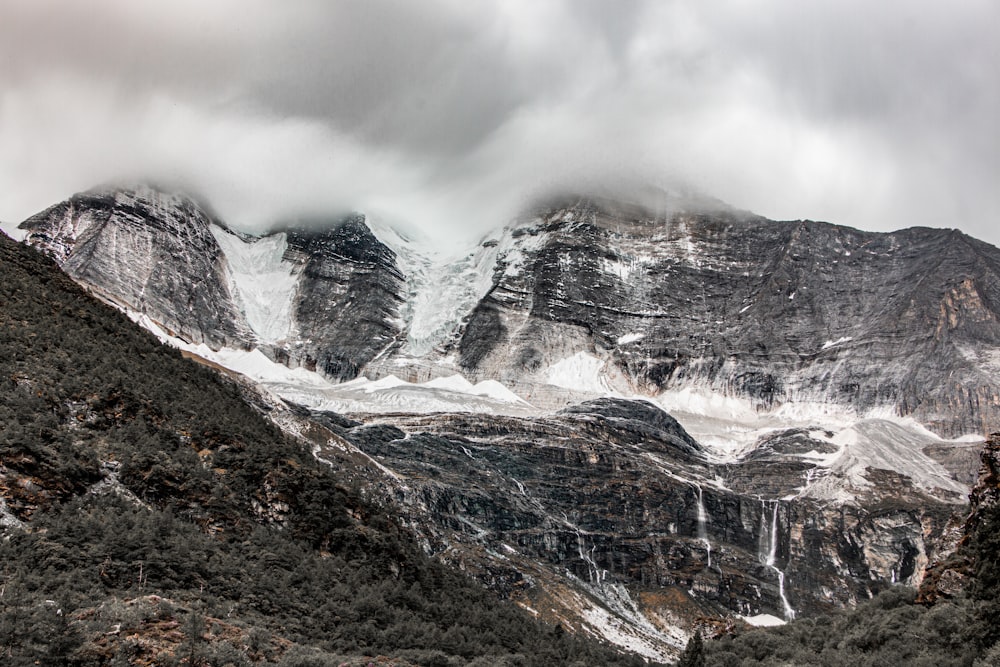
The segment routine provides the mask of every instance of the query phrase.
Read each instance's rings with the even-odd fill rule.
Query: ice
[[[279,233],[250,241],[246,241],[224,229],[212,224],[210,228],[226,257],[232,291],[241,304],[248,324],[261,339],[267,342],[278,342],[288,337],[292,324],[292,308],[297,279],[295,266],[282,260],[287,244],[286,233]]]
[[[640,333],[636,333],[632,332],[624,335],[618,338],[616,342],[620,345],[624,345],[630,343],[640,340],[645,336]]]
[[[272,391],[290,400],[318,409],[346,412],[414,412],[474,412],[492,414],[523,414],[534,411],[533,407],[508,389],[497,383],[486,381],[474,385],[463,379],[461,383],[449,378],[442,378],[425,383],[410,383],[391,375],[375,381],[363,378],[340,384],[331,384],[318,388],[285,383],[267,385]]]
[[[422,386],[445,389],[453,391],[468,391],[472,389],[474,385],[469,381],[460,375],[455,374],[451,376],[435,378],[422,384]]]
[[[848,336],[846,337],[842,337],[834,341],[828,341],[824,342],[821,349],[825,350],[830,348],[853,340],[853,337]]]
[[[383,390],[390,389],[401,386],[405,386],[410,384],[393,375],[388,375],[378,380],[366,382],[359,380],[359,386],[368,394]]]
[[[501,246],[497,244],[481,244],[473,250],[458,248],[442,249],[432,245],[427,240],[405,236],[384,222],[370,216],[365,220],[377,238],[396,253],[398,266],[405,276],[407,295],[400,309],[408,338],[403,353],[415,357],[425,356],[447,340],[459,326],[463,317],[467,316],[493,285],[493,272]]]
[[[749,624],[756,627],[772,627],[785,625],[786,621],[769,614],[759,614],[754,616],[740,616],[740,618]]]
[[[550,366],[546,375],[546,380],[548,384],[572,390],[602,394],[612,393],[602,373],[604,362],[594,356],[581,351]]]

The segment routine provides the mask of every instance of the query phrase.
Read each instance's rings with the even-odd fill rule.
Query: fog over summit
[[[232,226],[249,231],[264,230],[277,220],[357,209],[446,238],[475,235],[503,223],[540,195],[591,187],[626,192],[636,184],[689,188],[772,218],[815,218],[877,231],[912,226],[956,227],[996,244],[1000,202],[1000,79],[997,34],[1000,10],[991,2],[925,3],[790,3],[534,2],[367,2],[282,4],[254,2],[140,4],[116,1],[86,3],[4,0],[0,32],[0,193],[0,219],[18,221],[77,191],[111,180],[147,178],[193,183]]]

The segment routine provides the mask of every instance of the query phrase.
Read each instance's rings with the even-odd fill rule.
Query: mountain
[[[187,197],[145,189],[81,194],[24,222],[28,242],[49,254],[74,278],[188,354],[243,372],[262,384],[259,407],[285,431],[307,439],[318,458],[335,464],[346,452],[367,471],[353,473],[372,498],[388,498],[427,552],[459,567],[529,611],[574,631],[596,635],[655,659],[671,658],[704,618],[777,622],[856,604],[897,583],[919,586],[927,566],[952,555],[981,441],[974,437],[995,425],[1000,394],[995,383],[999,250],[953,231],[914,229],[879,235],[811,221],[776,222],[706,201],[668,201],[656,209],[590,198],[549,200],[459,257],[445,258],[361,215],[286,225],[261,238],[238,234]],[[152,275],[153,261],[184,276],[185,292]],[[88,200],[134,202],[118,213],[90,212]]]
[[[26,242],[54,258],[66,272],[97,295],[150,320],[151,324],[182,340],[205,344],[211,349],[260,347],[282,362],[320,372],[334,379],[352,379],[398,335],[397,311],[402,277],[395,265],[394,254],[375,239],[360,217],[325,222],[313,221],[308,229],[290,227],[261,239],[235,234],[216,218],[207,207],[184,195],[142,186],[129,190],[101,189],[77,195],[28,219],[20,227],[26,231]]]
[[[769,665],[920,664],[954,667],[995,663],[1000,656],[1000,627],[996,622],[1000,597],[1000,486],[1000,433],[993,433],[982,451],[979,475],[971,493],[972,511],[951,528],[960,547],[930,569],[917,596],[912,588],[894,587],[851,609],[829,614],[813,623],[791,623],[781,627],[734,634],[713,642],[690,642],[684,654],[700,653],[707,665]]]
[[[941,435],[988,432],[998,426],[1000,398],[996,381],[996,352],[1000,339],[1000,250],[952,230],[910,229],[884,235],[808,221],[776,222],[729,210],[682,212],[663,217],[641,209],[585,199],[548,208],[505,230],[495,242],[499,248],[491,287],[469,315],[456,347],[461,367],[474,377],[545,381],[566,358],[585,353],[616,388],[655,394],[674,387],[701,386],[726,395],[745,397],[764,410],[787,403],[817,403],[846,405],[862,413],[878,408],[913,417]]]
[[[234,301],[226,279],[226,259],[209,230],[215,219],[204,207],[185,195],[158,191],[148,186],[132,190],[97,190],[79,194],[30,218],[21,225],[28,243],[39,248],[58,261],[63,270],[103,298],[151,317],[168,331],[184,339],[220,347],[224,345],[243,346],[252,343],[252,334]]]
[[[311,412],[309,417],[378,461],[397,477],[387,482],[408,523],[422,535],[426,548],[546,619],[608,638],[652,658],[665,659],[688,637],[686,630],[703,618],[749,618],[755,622],[809,616],[863,601],[894,584],[919,585],[929,562],[945,558],[949,523],[963,512],[967,486],[946,477],[915,441],[906,452],[901,426],[871,419],[835,436],[816,429],[779,429],[745,458],[727,462],[716,459],[674,419],[649,402],[599,398],[540,418],[463,414],[392,414],[356,416],[352,421],[331,413]],[[918,458],[908,475],[891,470],[892,457]],[[824,468],[824,457],[841,462]],[[317,443],[320,454],[335,447]],[[870,456],[878,448],[887,460]]]
[[[524,396],[559,384],[579,389],[655,396],[672,389],[697,387],[716,394],[746,399],[759,411],[809,402],[912,417],[943,437],[1000,429],[1000,389],[995,381],[1000,340],[1000,250],[955,231],[915,228],[883,235],[811,221],[775,222],[725,207],[659,210],[595,199],[553,200],[491,237],[465,256],[443,263],[358,215],[291,228],[258,239],[236,234],[188,198],[147,188],[124,191],[108,190],[78,195],[25,221],[28,243],[47,251],[72,276],[101,295],[147,316],[184,340],[220,347],[257,347],[282,364],[314,370],[335,381],[394,374],[417,381],[458,372],[473,380],[498,380]]]
[[[0,649],[4,665],[279,665],[616,664],[643,664],[598,643],[553,630],[454,571],[429,558],[386,498],[364,499],[359,491],[361,481],[385,474],[363,453],[350,448],[316,459],[305,440],[283,433],[259,413],[269,401],[248,383],[186,359],[80,288],[40,253],[0,236],[0,536]]]

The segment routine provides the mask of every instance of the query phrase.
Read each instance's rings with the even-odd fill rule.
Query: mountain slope
[[[399,475],[392,491],[409,523],[422,534],[427,548],[544,617],[605,637],[650,657],[665,656],[676,650],[699,618],[812,616],[863,600],[896,583],[919,585],[928,561],[947,557],[945,532],[954,516],[963,514],[967,487],[948,478],[941,467],[920,452],[922,441],[896,424],[872,419],[834,434],[819,427],[774,429],[739,460],[718,461],[671,417],[649,402],[599,398],[541,418],[466,414],[393,414],[341,416],[314,412],[309,415]],[[912,459],[909,475],[892,472],[900,456]]]
[[[71,276],[99,296],[151,320],[154,324],[176,338],[217,349],[259,347],[283,363],[316,371],[335,380],[351,379],[399,337],[398,311],[403,278],[396,266],[394,253],[377,240],[359,216],[331,220],[300,222],[259,239],[232,232],[202,205],[182,194],[141,186],[128,189],[98,189],[77,195],[28,219],[21,226],[26,232],[26,242],[49,254]]]
[[[1000,390],[994,377],[1000,346],[1000,250],[950,230],[911,229],[880,235],[811,221],[775,222],[731,211],[678,213],[664,219],[648,211],[584,199],[541,211],[506,230],[497,244],[508,249],[498,257],[494,285],[471,313],[457,346],[461,366],[475,378],[545,382],[559,363],[581,351],[596,359],[612,387],[655,394],[669,388],[701,386],[723,394],[747,397],[764,409],[790,402],[818,402],[848,406],[863,412],[878,408],[912,416],[944,436],[987,432],[1000,423]]]
[[[199,204],[184,195],[166,193],[147,186],[130,190],[99,189],[79,194],[28,219],[20,226],[27,232],[26,243],[38,247],[57,260],[67,273],[102,297],[150,317],[181,338],[195,342],[204,342],[215,348],[225,346],[242,347],[252,343],[253,337],[229,290],[225,276],[225,258],[208,228],[215,218]]]
[[[84,292],[39,253],[0,236],[0,377],[4,398],[0,405],[0,558],[4,561],[0,600],[0,647],[6,664],[168,664],[183,658],[189,664],[334,664],[380,653],[395,655],[399,664],[503,663],[634,663],[605,648],[553,632],[425,555],[390,513],[360,497],[349,481],[270,424],[245,402],[239,385],[187,360]],[[330,464],[356,479],[372,473],[346,454]]]
[[[363,216],[292,226],[259,239],[234,234],[180,196],[144,189],[78,195],[26,221],[27,242],[48,251],[72,276],[128,309],[146,313],[186,340],[236,347],[256,346],[278,362],[312,370],[339,382],[362,374],[374,379],[394,374],[415,382],[460,372],[473,380],[498,380],[547,409],[571,402],[564,389],[652,395],[683,387],[749,400],[761,411],[788,404],[821,403],[858,411],[910,416],[944,437],[986,433],[1000,426],[1000,250],[955,231],[914,228],[884,235],[809,221],[775,222],[708,202],[653,211],[639,206],[586,198],[555,200],[534,210],[463,257],[447,263],[425,256],[405,239],[380,229],[375,235]]]

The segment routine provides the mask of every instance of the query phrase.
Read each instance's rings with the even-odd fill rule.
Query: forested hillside
[[[366,664],[371,655],[388,664],[461,665],[642,664],[639,660],[542,624],[425,555],[391,515],[371,505],[245,403],[236,384],[164,347],[118,312],[94,300],[41,255],[0,236],[0,522],[5,538],[0,544],[0,662],[6,665],[182,664],[187,665],[312,665]]]

